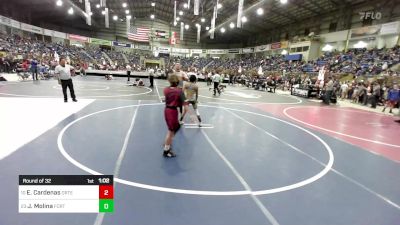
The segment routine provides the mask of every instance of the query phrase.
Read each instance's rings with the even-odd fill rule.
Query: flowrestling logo
[[[366,12],[359,12],[360,16],[360,19],[363,20],[371,19],[374,20],[380,20],[382,17],[382,13],[380,12],[368,11],[364,11]]]

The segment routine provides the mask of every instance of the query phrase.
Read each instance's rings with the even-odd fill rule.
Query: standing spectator
[[[329,76],[328,81],[325,87],[325,94],[324,103],[328,105],[330,104],[330,100],[334,89],[334,82],[331,76],[330,78]]]
[[[86,76],[86,74],[87,64],[82,62],[80,65],[80,72],[81,76]]]
[[[35,80],[35,77],[37,81],[38,79],[38,62],[35,57],[31,62],[31,67],[32,79]]]
[[[0,57],[0,72],[5,72],[4,58],[2,57]]]
[[[359,85],[358,94],[358,102],[360,102],[364,105],[367,105],[368,101],[367,88],[366,88],[364,83],[360,83]]]
[[[342,99],[346,99],[346,97],[348,94],[348,87],[349,89],[347,82],[344,82],[341,86],[341,97]]]
[[[371,108],[376,108],[376,106],[379,101],[381,93],[381,88],[378,82],[375,81],[373,84],[372,89],[371,104]]]
[[[69,88],[71,97],[74,102],[77,102],[76,96],[75,96],[73,84],[71,76],[71,71],[74,73],[73,69],[75,69],[69,65],[66,65],[66,61],[64,57],[60,57],[60,63],[55,69],[55,73],[58,77],[58,78],[61,82],[63,95],[64,99],[64,102],[68,102],[67,89],[68,88]]]
[[[387,102],[386,100],[385,105],[382,111],[383,112],[385,111],[388,106],[390,108],[389,113],[392,113],[392,110],[397,103],[399,102],[400,98],[400,91],[398,85],[394,85],[393,88],[388,91]]]

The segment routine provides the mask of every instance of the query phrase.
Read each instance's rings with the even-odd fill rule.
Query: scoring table
[[[103,212],[110,213],[114,211],[114,200],[113,175],[19,175],[19,213],[96,213]]]

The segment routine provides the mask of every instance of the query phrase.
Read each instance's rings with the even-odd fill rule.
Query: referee
[[[154,82],[154,76],[155,70],[151,67],[150,66],[149,72],[150,86],[148,87],[153,88]]]
[[[73,84],[71,77],[71,71],[75,70],[74,69],[72,66],[68,65],[66,65],[66,61],[64,57],[60,57],[60,62],[58,66],[56,66],[55,70],[55,74],[57,75],[60,82],[61,82],[62,90],[64,98],[64,102],[68,102],[67,89],[68,88],[69,88],[71,97],[74,102],[78,102],[77,101],[74,91]]]
[[[128,84],[130,81],[131,69],[132,69],[130,65],[128,64],[126,66],[127,76],[127,80]]]

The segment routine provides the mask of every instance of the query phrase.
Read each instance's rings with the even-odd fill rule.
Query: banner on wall
[[[72,34],[68,34],[68,39],[82,42],[89,42],[89,38],[87,37],[76,35]]]
[[[253,53],[254,52],[254,48],[243,48],[242,51],[242,53]]]
[[[53,36],[54,32],[53,30],[43,29],[43,34],[47,36]]]
[[[373,26],[364,27],[356,28],[351,30],[351,38],[363,37],[368,36],[377,35],[379,34],[381,29],[381,25],[375,25]]]
[[[54,31],[53,32],[53,36],[58,38],[67,39],[67,34],[62,32]]]
[[[2,24],[16,28],[20,29],[21,25],[20,26],[20,22],[17,21],[3,16],[0,16],[0,24]]]
[[[143,50],[147,50],[150,51],[151,49],[152,48],[148,45],[135,45],[135,47],[134,45],[135,49]]]
[[[153,34],[156,38],[160,38],[167,39],[169,38],[169,36],[167,32],[168,31],[159,30],[155,30],[154,29]]]
[[[400,22],[398,21],[396,22],[394,22],[383,24],[382,25],[380,32],[381,35],[394,34],[399,33],[400,29]]]
[[[91,44],[95,44],[102,45],[111,46],[111,41],[100,39],[94,38],[90,38],[90,42]]]
[[[172,52],[177,53],[181,53],[188,54],[190,52],[189,49],[177,48],[172,48]]]
[[[164,54],[169,54],[171,51],[172,50],[168,47],[157,47],[158,52]]]
[[[191,53],[194,54],[202,54],[203,52],[203,50],[201,49],[191,49]]]
[[[235,54],[239,54],[240,53],[240,49],[228,49],[228,53]]]
[[[256,46],[255,48],[255,52],[261,52],[265,51],[270,50],[270,45],[263,45],[259,46]]]
[[[39,27],[23,23],[21,23],[21,29],[26,31],[39,34],[43,34],[43,29]]]
[[[209,49],[208,51],[207,49],[207,54],[225,54],[227,51],[223,49]]]
[[[132,44],[128,43],[122,43],[115,41],[113,41],[112,44],[114,46],[122,47],[131,48],[132,46]]]
[[[281,42],[275,42],[277,43],[273,43],[269,46],[271,46],[271,49],[280,49],[281,47]]]
[[[18,21],[11,19],[10,18],[11,26],[11,27],[20,29],[21,25],[22,24]]]

